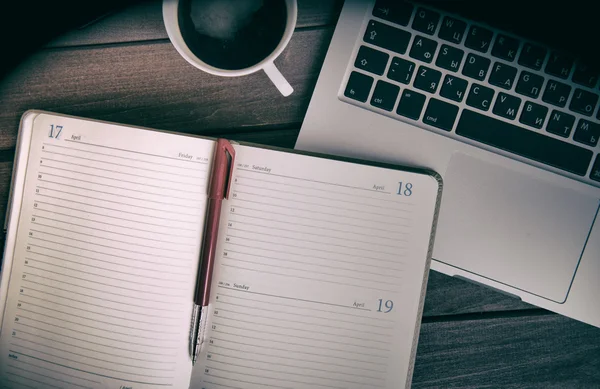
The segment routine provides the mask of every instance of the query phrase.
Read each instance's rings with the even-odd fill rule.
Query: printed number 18
[[[399,182],[399,186],[397,194],[399,195],[410,196],[412,195],[412,190],[413,186],[412,183],[409,182],[404,185],[403,186],[403,182]]]
[[[377,312],[389,313],[393,308],[393,301],[391,300],[384,301],[386,302],[384,304],[383,299],[379,299],[379,304]]]

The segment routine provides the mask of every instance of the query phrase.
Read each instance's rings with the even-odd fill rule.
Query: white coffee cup
[[[296,0],[285,0],[287,15],[287,19],[285,29],[280,42],[272,52],[258,63],[249,67],[234,70],[217,68],[208,64],[197,57],[188,46],[184,40],[180,29],[178,13],[179,0],[163,0],[163,18],[167,33],[172,43],[181,56],[191,64],[197,68],[214,75],[229,77],[244,76],[258,71],[262,69],[279,90],[283,96],[289,96],[294,90],[274,64],[274,60],[281,54],[289,42],[296,26],[297,16],[297,4]]]

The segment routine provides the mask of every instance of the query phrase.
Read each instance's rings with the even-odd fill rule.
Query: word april
[[[377,191],[381,191],[385,190],[385,186],[383,185],[373,185],[373,189]]]

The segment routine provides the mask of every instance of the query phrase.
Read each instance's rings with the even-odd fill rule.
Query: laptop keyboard
[[[347,77],[342,88],[344,100],[408,123],[413,123],[459,140],[482,144],[568,172],[588,182],[600,182],[600,160],[598,144],[600,125],[598,74],[588,67],[572,58],[497,30],[428,8],[401,1],[378,0],[370,13]]]

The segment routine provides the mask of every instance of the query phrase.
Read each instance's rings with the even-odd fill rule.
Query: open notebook
[[[192,368],[189,350],[190,322],[203,232],[214,140],[142,129],[30,110],[22,119],[14,170],[1,284],[0,385],[6,388],[188,388],[382,388],[395,389],[410,385],[441,185],[440,177],[429,172],[366,165],[237,143],[230,199],[223,202],[207,330],[198,363]]]

